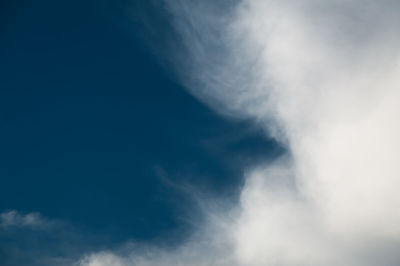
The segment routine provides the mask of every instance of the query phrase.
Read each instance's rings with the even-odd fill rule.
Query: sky
[[[132,11],[132,5],[119,7],[119,3],[88,1],[20,1],[1,2],[0,81],[0,211],[4,217],[23,221],[27,215],[34,214],[39,218],[57,224],[57,228],[44,232],[19,223],[0,227],[0,265],[45,265],[41,258],[71,256],[73,260],[89,251],[118,246],[132,240],[137,241],[176,244],[191,234],[193,220],[198,216],[196,199],[186,192],[191,186],[199,192],[219,197],[237,198],[237,190],[242,182],[240,165],[246,165],[249,160],[274,157],[284,151],[274,140],[264,138],[263,131],[244,120],[225,119],[219,116],[187,92],[162,65],[148,47],[146,32],[140,29],[143,22],[134,20],[126,14]],[[144,16],[147,6],[138,1],[138,16]],[[69,241],[74,247],[63,247]]]
[[[394,0],[328,0],[230,0],[226,1],[174,0],[147,1],[133,0],[38,1],[19,0],[1,2],[0,10],[0,264],[7,266],[43,265],[78,266],[139,266],[170,265],[199,266],[205,265],[228,266],[394,266],[399,264],[400,228],[399,166],[400,64],[399,44],[400,4]]]

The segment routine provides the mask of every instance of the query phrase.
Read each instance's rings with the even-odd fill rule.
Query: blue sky
[[[162,0],[158,1],[122,0],[48,1],[15,0],[0,3],[0,265],[11,266],[205,266],[338,266],[399,266],[400,222],[399,169],[400,147],[400,92],[400,35],[400,2],[396,0],[325,0]]]
[[[176,187],[190,185],[202,192],[221,197],[237,198],[238,190],[242,183],[241,166],[262,158],[273,157],[283,152],[280,146],[264,137],[262,130],[246,121],[221,117],[187,92],[162,65],[148,46],[150,36],[142,26],[144,17],[159,11],[139,1],[131,3],[128,10],[136,12],[138,20],[126,15],[127,10],[112,2],[80,1],[21,1],[1,2],[0,67],[0,212],[15,210],[22,215],[35,212],[46,218],[68,224],[78,236],[82,251],[112,246],[128,240],[170,242],[171,236],[178,240],[190,234],[191,218],[196,216],[193,199]],[[39,232],[21,233],[12,231],[0,233],[0,260],[7,265],[33,265],[30,252],[19,255],[10,251],[21,249],[44,254],[77,252],[62,246],[65,238],[51,233],[54,239],[38,239]]]

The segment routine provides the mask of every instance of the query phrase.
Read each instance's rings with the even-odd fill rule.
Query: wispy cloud
[[[268,162],[247,169],[246,180],[239,205],[227,211],[211,209],[205,210],[206,221],[195,235],[187,243],[172,251],[139,248],[135,247],[125,254],[114,251],[91,254],[81,261],[81,265],[269,265],[283,266],[306,265],[320,266],[347,265],[399,265],[400,259],[396,251],[400,242],[400,195],[398,191],[400,184],[400,140],[400,89],[400,33],[400,2],[392,0],[375,1],[257,0],[239,0],[223,4],[219,1],[166,1],[184,49],[172,55],[182,81],[191,92],[222,114],[251,119],[287,147],[289,155],[273,163]]]
[[[95,241],[100,240],[89,233],[82,231],[65,221],[48,218],[37,212],[29,213],[25,213],[15,210],[9,210],[4,212],[0,213],[0,264],[6,266],[18,265],[41,266],[54,265],[61,266],[74,265],[76,260],[84,253],[95,250],[97,245]]]
[[[15,210],[11,210],[0,213],[0,228],[5,229],[14,227],[18,227],[34,229],[48,229],[54,225],[55,223],[46,219],[39,214],[35,212],[31,213],[23,214]]]

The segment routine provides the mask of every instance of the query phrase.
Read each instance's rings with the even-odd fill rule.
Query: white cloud
[[[211,1],[167,1],[187,50],[173,58],[179,61],[178,68],[182,81],[190,91],[220,113],[252,119],[285,145],[290,152],[290,156],[275,163],[248,169],[245,186],[241,194],[241,203],[233,210],[209,214],[209,222],[186,244],[174,251],[156,251],[146,252],[133,248],[129,256],[110,253],[91,254],[81,265],[256,265],[279,266],[310,265],[314,266],[347,265],[399,265],[400,259],[395,251],[400,242],[400,139],[400,53],[398,49],[400,45],[400,2],[391,0],[374,1],[318,0],[240,0],[228,9]]]

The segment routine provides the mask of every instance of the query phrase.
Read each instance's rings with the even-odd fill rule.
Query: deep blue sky
[[[152,38],[145,38],[147,29],[140,24],[150,19],[162,34],[168,34],[168,26],[163,27],[156,16],[160,11],[142,1],[130,2],[128,12],[124,12],[125,1],[37,1],[8,0],[0,2],[0,212],[16,210],[22,213],[39,212],[45,217],[66,221],[85,233],[103,236],[110,242],[121,242],[131,239],[148,241],[186,232],[190,226],[182,217],[191,216],[187,195],[170,184],[185,184],[219,197],[235,197],[241,182],[242,166],[261,157],[273,156],[282,151],[273,143],[265,140],[261,131],[244,121],[230,120],[220,117],[189,94],[179,84],[170,71],[161,66],[153,51]],[[12,256],[3,250],[0,254],[11,266]],[[10,239],[3,237],[1,247],[7,246]]]

